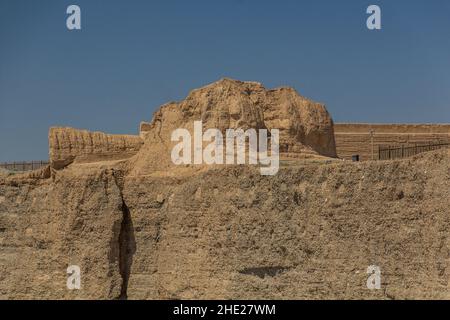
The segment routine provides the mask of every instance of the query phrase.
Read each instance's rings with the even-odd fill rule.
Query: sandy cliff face
[[[15,177],[0,181],[0,258],[1,262],[0,283],[0,299],[23,299],[101,298],[106,299],[120,296],[122,283],[120,273],[119,238],[123,216],[121,192],[116,183],[113,171],[105,169],[92,171],[86,170],[80,171],[66,170],[60,172],[51,179],[25,180]],[[66,270],[69,265],[79,265],[83,271],[84,278],[82,290],[75,292],[67,290],[66,284],[67,278]]]
[[[210,171],[187,179],[147,178],[130,177],[125,179],[123,195],[130,211],[135,232],[133,237],[136,244],[128,287],[128,298],[220,298],[231,299],[274,298],[278,299],[357,298],[409,299],[420,298],[449,298],[449,213],[450,167],[449,154],[441,152],[410,160],[359,164],[336,164],[283,168],[275,177],[261,177],[256,170],[241,168]],[[366,286],[368,265],[380,266],[382,273],[382,291],[369,291]]]
[[[216,169],[186,177],[126,176],[120,165],[73,165],[67,169],[55,172],[52,178],[17,183],[12,177],[0,179],[0,298],[94,298],[109,299],[122,297],[151,299],[170,298],[384,298],[449,298],[449,267],[448,263],[450,216],[450,156],[446,150],[403,161],[302,165],[282,168],[276,176],[262,177],[256,169],[244,166]],[[80,265],[82,273],[82,290],[69,291],[66,287],[66,267],[71,264]],[[370,291],[366,287],[368,265],[378,265],[382,272],[382,290]]]

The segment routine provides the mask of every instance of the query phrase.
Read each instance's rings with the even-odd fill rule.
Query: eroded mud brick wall
[[[373,130],[373,155],[376,160],[378,157],[378,146],[384,146],[407,145],[434,143],[450,142],[450,124],[364,124],[336,123],[334,127],[336,146],[338,157],[346,159],[351,159],[352,155],[359,155],[361,160],[370,160],[372,156],[371,130]]]
[[[100,132],[90,132],[86,130],[80,130],[72,128],[68,128],[52,127],[49,132],[49,154],[51,166],[57,169],[63,168],[76,160],[80,162],[93,162],[97,161],[125,159],[130,157],[137,153],[143,144],[143,140],[139,136],[127,135],[119,135],[107,134]]]

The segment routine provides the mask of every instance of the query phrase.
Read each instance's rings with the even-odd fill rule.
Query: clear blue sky
[[[266,87],[293,86],[303,95],[325,104],[336,122],[450,122],[450,0],[400,0],[390,1],[341,0],[278,1],[236,0],[232,1],[104,0],[0,0],[0,161],[43,159],[48,157],[47,135],[49,126],[68,126],[115,133],[137,133],[140,120],[150,120],[155,109],[165,102],[183,99],[189,91],[224,77],[263,82]],[[371,4],[379,4],[382,10],[382,31],[369,31],[366,27],[366,8]],[[82,12],[82,31],[69,31],[66,27],[66,7],[71,4],[80,5]]]

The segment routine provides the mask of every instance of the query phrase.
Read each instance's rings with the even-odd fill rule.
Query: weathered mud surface
[[[131,176],[121,163],[90,165],[74,164],[63,170],[36,177],[0,176],[0,298],[64,299],[81,298],[93,299],[240,298],[312,299],[371,298],[389,299],[450,298],[450,193],[450,154],[445,150],[401,161],[360,163],[302,164],[281,168],[277,176],[263,177],[256,168],[241,166],[214,169],[179,177],[151,175]],[[368,265],[380,266],[382,274],[382,290],[369,291],[366,287]],[[69,265],[80,265],[82,290],[68,290],[66,269]]]

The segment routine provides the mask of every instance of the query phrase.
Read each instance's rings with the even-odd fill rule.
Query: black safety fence
[[[379,160],[385,160],[405,158],[413,156],[421,153],[450,147],[450,143],[428,143],[430,144],[425,144],[410,146],[386,146],[388,147],[380,146],[379,149]]]
[[[38,169],[46,166],[50,163],[47,161],[20,161],[18,162],[6,162],[0,163],[0,168],[2,168],[11,171],[29,171]]]

